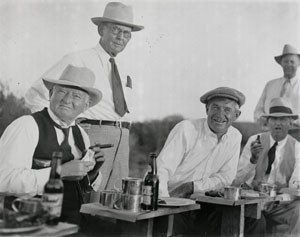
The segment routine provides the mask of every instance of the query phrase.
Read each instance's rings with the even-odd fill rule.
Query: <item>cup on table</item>
[[[124,210],[132,212],[140,212],[141,210],[142,195],[134,195],[122,194],[121,200],[120,198],[114,205],[114,208],[117,209]]]
[[[225,186],[224,189],[224,197],[225,199],[234,200],[238,200],[240,197],[240,188],[232,186]]]
[[[115,203],[120,199],[121,199],[122,193],[121,191],[107,190],[105,190],[100,192],[100,202],[103,206],[107,206],[108,207],[113,208]]]
[[[259,191],[268,195],[272,197],[276,196],[277,190],[277,185],[273,184],[265,183],[261,183],[259,186]]]
[[[11,204],[12,209],[16,212],[24,213],[29,214],[37,214],[43,211],[43,209],[42,200],[38,198],[27,198],[29,197],[24,198],[20,197],[20,198],[15,199]]]
[[[122,179],[122,188],[123,194],[132,195],[142,195],[143,184],[143,180],[139,178],[127,177]]]

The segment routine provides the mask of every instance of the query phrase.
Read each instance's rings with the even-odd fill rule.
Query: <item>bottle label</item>
[[[151,205],[151,197],[153,193],[152,192],[152,186],[144,186],[143,189],[143,204],[147,205]]]
[[[63,198],[63,194],[43,194],[43,205],[45,209],[49,214],[51,216],[56,217],[60,217],[61,213]]]

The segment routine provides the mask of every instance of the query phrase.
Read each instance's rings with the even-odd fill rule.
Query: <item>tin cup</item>
[[[234,200],[238,200],[240,197],[240,188],[232,186],[225,186],[224,189],[224,198],[227,199]]]
[[[5,199],[5,195],[2,195],[0,192],[0,228],[4,228],[5,226],[5,222],[4,207]]]
[[[262,183],[259,186],[259,191],[272,197],[276,196],[277,190],[277,185],[274,184]]]
[[[138,178],[127,177],[122,179],[122,188],[123,194],[132,195],[142,195],[143,181],[142,179]]]
[[[12,209],[16,212],[24,213],[29,214],[35,214],[40,213],[43,209],[42,200],[38,198],[16,198],[11,204]]]
[[[100,192],[100,202],[103,206],[107,206],[108,207],[113,208],[116,201],[117,202],[120,198],[121,200],[122,193],[121,191],[107,190],[105,190]]]
[[[114,208],[117,209],[124,210],[132,212],[139,212],[141,211],[141,207],[142,195],[134,195],[122,194],[121,200],[120,198],[114,205]]]

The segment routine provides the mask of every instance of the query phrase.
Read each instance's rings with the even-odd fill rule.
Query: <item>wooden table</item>
[[[1,234],[0,232],[0,236],[13,237],[18,237],[23,236],[21,237],[41,236],[54,237],[70,235],[78,232],[79,228],[78,225],[68,223],[60,222],[59,224],[55,226],[51,226],[45,225],[40,229],[35,231],[19,233],[9,233]]]
[[[126,233],[130,232],[129,229],[137,228],[137,226],[145,224],[146,226],[144,233],[138,233],[141,235],[152,236],[153,228],[153,219],[157,217],[168,216],[168,225],[167,236],[172,236],[173,228],[174,214],[200,209],[200,205],[195,203],[195,204],[188,205],[176,207],[159,207],[157,211],[143,211],[135,213],[133,212],[122,210],[118,210],[107,207],[99,203],[90,203],[86,204],[82,204],[80,212],[96,216],[106,217],[116,219],[121,226],[123,235],[127,235]]]
[[[280,198],[274,197],[259,198],[255,199],[251,199],[230,200],[218,197],[212,197],[206,196],[201,193],[199,194],[193,194],[192,198],[196,200],[197,203],[202,204],[206,203],[215,204],[219,206],[222,210],[221,236],[244,236],[244,223],[245,217],[249,217],[257,219],[261,219],[261,211],[263,210],[265,203],[280,200]]]

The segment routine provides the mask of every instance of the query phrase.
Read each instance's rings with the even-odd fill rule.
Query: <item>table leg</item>
[[[147,228],[147,237],[152,237],[153,227],[153,219],[151,218],[152,219],[148,219]]]
[[[174,219],[174,215],[169,215],[168,218],[168,222],[167,237],[174,235],[173,234],[173,227]]]
[[[244,235],[244,213],[245,209],[244,205],[240,205],[242,206],[234,206],[236,207],[230,206],[222,206],[222,217],[221,232],[221,236],[231,236],[238,237],[236,236],[243,237]]]

